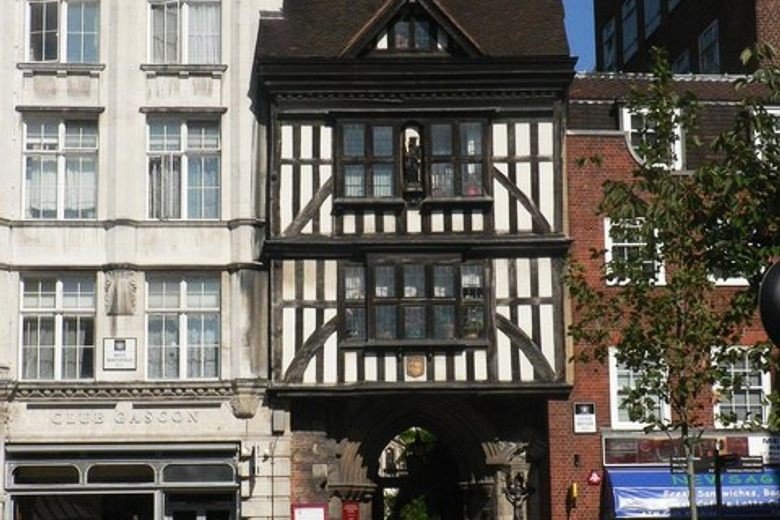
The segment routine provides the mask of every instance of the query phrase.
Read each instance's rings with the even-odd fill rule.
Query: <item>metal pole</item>
[[[716,520],[723,520],[722,511],[722,490],[721,467],[721,459],[719,449],[716,444],[714,452],[715,461],[714,462],[715,482],[716,496]]]

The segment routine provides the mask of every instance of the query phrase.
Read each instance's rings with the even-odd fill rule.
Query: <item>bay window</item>
[[[94,377],[95,321],[95,310],[96,304],[94,275],[88,276],[74,275],[61,277],[49,276],[28,276],[22,278],[21,321],[21,378],[28,380],[66,380],[89,379]]]
[[[96,218],[98,136],[97,123],[92,120],[62,120],[49,117],[30,118],[25,121],[24,146],[24,216],[29,219],[92,219]]]
[[[461,339],[478,340],[485,337],[486,325],[486,264],[479,262],[462,263],[456,259],[437,260],[409,258],[400,260],[370,262],[367,266],[350,264],[342,266],[341,274],[343,297],[343,340],[402,341],[445,341]]]
[[[358,197],[381,198],[393,197],[396,193],[396,169],[394,127],[387,125],[371,125],[359,123],[349,123],[342,126],[342,146],[341,151],[343,174],[343,197]]]

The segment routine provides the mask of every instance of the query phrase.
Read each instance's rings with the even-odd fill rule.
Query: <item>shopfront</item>
[[[5,469],[7,491],[14,520],[237,520],[239,508],[237,465],[238,446],[230,443],[193,443],[185,444],[86,445],[26,444],[7,445]]]

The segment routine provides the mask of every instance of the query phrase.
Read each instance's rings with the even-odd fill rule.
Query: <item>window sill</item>
[[[462,350],[472,348],[485,348],[489,346],[488,340],[484,338],[477,338],[475,339],[459,339],[447,340],[425,339],[405,339],[383,340],[372,339],[370,340],[347,340],[340,343],[340,348],[351,349],[374,350],[389,350],[398,349],[407,351],[424,350]]]
[[[147,77],[153,77],[158,75],[187,77],[190,76],[211,76],[219,79],[227,69],[227,65],[221,64],[140,64],[140,70],[146,72]]]
[[[429,196],[422,201],[421,206],[423,211],[428,211],[442,209],[462,208],[467,209],[489,209],[493,206],[493,201],[492,197],[485,196],[473,197],[431,197]]]
[[[17,68],[23,71],[25,76],[31,76],[37,73],[54,74],[59,76],[76,75],[88,75],[97,77],[107,66],[101,63],[74,63],[52,62],[24,62],[22,63],[17,63]]]
[[[352,198],[342,197],[333,200],[333,205],[337,214],[341,213],[347,210],[378,209],[398,210],[402,209],[405,205],[404,199],[395,197],[379,198],[366,198],[356,197]]]

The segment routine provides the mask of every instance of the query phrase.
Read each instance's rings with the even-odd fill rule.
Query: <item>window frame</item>
[[[648,425],[638,422],[629,420],[625,421],[620,419],[621,399],[621,393],[625,387],[618,387],[618,371],[619,369],[616,354],[617,349],[611,346],[608,350],[609,393],[611,428],[615,430],[643,430]],[[658,420],[665,421],[671,419],[671,409],[667,402],[661,402],[658,408],[659,414]],[[636,372],[625,368],[621,369],[629,373],[629,377],[633,380],[636,376]]]
[[[222,64],[224,60],[223,55],[223,23],[222,0],[147,0],[147,60],[149,64],[165,66],[170,65],[212,66]],[[190,40],[192,33],[190,25],[191,9],[191,4],[213,4],[218,6],[217,34],[211,36],[216,36],[217,46],[215,61],[199,60],[193,60],[190,55]],[[160,60],[155,54],[154,5],[166,6],[173,5],[177,6],[177,18],[175,59],[169,59],[166,54]],[[163,30],[164,36],[172,32]]]
[[[691,72],[690,49],[685,49],[677,55],[671,65],[672,71],[675,74],[690,74]],[[680,70],[682,62],[687,64],[684,70]]]
[[[639,44],[639,27],[636,0],[623,0],[621,7],[622,43],[623,61],[625,64],[637,53]],[[632,32],[627,30],[629,26],[633,27]]]
[[[632,116],[641,116],[644,120],[648,111],[647,109],[634,110],[629,107],[624,105],[620,111],[620,123],[621,129],[626,135],[627,146],[631,154],[640,165],[645,163],[644,158],[639,154],[639,150],[633,145],[632,138],[637,133],[641,139],[642,132],[647,132],[647,129],[634,129],[632,122]],[[680,171],[684,169],[685,162],[684,155],[684,140],[681,126],[678,122],[675,126],[675,134],[676,138],[671,151],[675,155],[671,164],[659,164],[655,166],[668,168],[673,171]],[[675,110],[676,115],[679,116],[679,112]]]
[[[623,242],[617,241],[612,237],[611,232],[613,225],[613,218],[605,217],[603,221],[604,231],[604,238],[605,256],[604,260],[607,271],[605,274],[607,277],[606,281],[608,286],[618,286],[627,284],[631,280],[620,280],[609,275],[609,268],[614,256],[613,248],[617,247],[632,248],[641,248],[646,247],[646,242]],[[664,264],[656,265],[653,261],[653,267],[656,274],[652,281],[655,285],[660,286],[666,284]],[[639,218],[633,220],[642,220]],[[646,264],[651,261],[645,261]]]
[[[748,373],[757,374],[760,376],[760,385],[753,385],[743,384],[739,392],[746,394],[760,390],[761,394],[760,406],[762,411],[761,424],[765,426],[769,417],[770,410],[770,406],[767,399],[771,392],[771,376],[769,372],[764,371],[760,371],[755,367],[748,367]],[[721,420],[722,414],[721,408],[724,402],[729,402],[729,407],[733,408],[733,397],[727,401],[721,398],[717,384],[714,389],[717,398],[713,408],[716,428],[733,429],[744,427],[746,421],[738,419],[731,423],[726,424]],[[749,354],[750,347],[739,345],[731,348],[742,352],[741,358],[747,365],[750,361]],[[733,375],[736,371],[733,364],[729,364],[729,373]],[[749,409],[752,404],[748,402],[746,397],[746,405]]]
[[[217,221],[221,219],[222,209],[222,187],[223,183],[222,150],[222,126],[220,118],[193,116],[186,117],[151,116],[147,118],[146,125],[146,219],[157,221]],[[209,157],[216,158],[217,170],[217,185],[209,187],[201,185],[202,190],[209,189],[216,191],[216,216],[195,217],[190,215],[190,192],[194,188],[190,185],[189,174],[190,162],[197,158],[206,158]],[[151,169],[152,159],[161,158],[179,158],[179,180],[177,188],[179,193],[178,200],[179,216],[163,215],[163,202],[159,202],[160,208],[155,208],[154,200],[162,200],[162,193],[156,197],[152,197],[152,174]],[[152,150],[152,128],[153,124],[172,125],[178,124],[178,132],[179,148],[175,150],[169,149]],[[191,128],[199,125],[208,126],[212,125],[216,127],[217,146],[213,148],[190,148],[189,144]],[[206,202],[202,202],[201,215]],[[156,217],[155,212],[159,213]]]
[[[25,0],[25,55],[28,63],[53,63],[87,65],[100,63],[101,14],[101,0]],[[68,12],[71,7],[76,4],[94,4],[97,9],[97,28],[95,33],[95,60],[85,60],[82,52],[82,59],[71,61],[68,56],[71,39],[75,39],[71,35]],[[57,45],[56,56],[50,59],[45,56],[40,59],[34,59],[32,31],[33,19],[32,4],[57,4],[57,14],[56,19],[57,23],[55,40]],[[91,33],[81,32],[82,35]],[[45,53],[45,42],[41,42],[44,46]]]
[[[96,118],[86,117],[64,117],[60,115],[46,115],[42,114],[24,118],[22,130],[22,194],[21,201],[23,219],[32,221],[55,220],[92,221],[97,219],[100,175],[100,127],[99,122]],[[68,217],[66,204],[67,196],[67,171],[68,159],[76,157],[81,158],[88,157],[92,159],[94,166],[94,186],[92,196],[94,202],[93,215],[86,217]],[[28,199],[31,193],[31,188],[27,179],[28,171],[28,161],[37,158],[42,159],[47,157],[53,158],[56,164],[55,213],[54,217],[32,216]],[[95,129],[95,147],[68,147],[67,142],[68,124],[88,124],[93,124]],[[56,148],[52,149],[43,148],[46,137],[42,136],[41,149],[30,149],[30,128],[34,125],[57,125],[57,139]]]
[[[400,150],[400,143],[399,134],[402,130],[397,122],[385,120],[351,119],[346,119],[338,122],[336,126],[336,153],[339,183],[337,189],[338,197],[343,200],[354,201],[374,200],[379,201],[390,201],[399,199],[402,193]],[[375,165],[390,165],[392,174],[392,194],[385,196],[374,196],[374,169]],[[352,125],[359,125],[363,127],[363,155],[346,155],[345,128]],[[346,191],[346,166],[362,165],[363,169],[363,195],[348,195]],[[374,138],[374,128],[391,128],[391,136],[392,150],[390,156],[375,155]]]
[[[18,372],[18,380],[28,382],[49,382],[54,381],[77,382],[90,382],[96,380],[97,360],[97,313],[98,299],[97,290],[98,286],[95,273],[86,274],[32,274],[20,276],[19,286],[19,303]],[[49,318],[53,320],[53,342],[52,377],[40,377],[40,357],[41,343],[39,337],[36,349],[37,377],[25,377],[25,320],[32,317],[41,318]],[[64,361],[65,347],[65,320],[71,318],[88,318],[92,320],[92,345],[75,345],[77,352],[77,373],[79,366],[78,354],[81,350],[92,349],[92,359],[91,374],[84,377],[66,377],[63,373],[65,366]],[[27,307],[25,303],[26,288],[31,282],[54,281],[53,306],[47,307]],[[69,307],[64,304],[65,282],[85,283],[92,282],[92,306],[79,306]],[[78,299],[82,293],[78,292]]]
[[[223,295],[222,281],[220,273],[189,273],[181,274],[166,272],[148,273],[145,280],[144,327],[145,379],[149,381],[216,381],[221,379],[222,369],[223,327],[222,321]],[[188,326],[192,315],[208,315],[216,314],[217,334],[217,345],[209,347],[216,349],[215,375],[192,376],[188,373],[190,357],[189,330]],[[160,357],[160,376],[151,376],[151,365],[152,361],[150,339],[150,316],[175,316],[177,325],[177,340],[175,347],[178,357],[176,377],[165,376],[165,344],[159,346],[162,350]],[[204,307],[190,306],[188,300],[189,284],[195,281],[216,282],[218,307]],[[151,288],[152,283],[176,284],[178,295],[178,305],[173,307],[154,307],[150,304]],[[202,362],[205,362],[204,351],[209,346],[199,345]]]
[[[477,259],[465,259],[458,255],[409,255],[405,256],[371,256],[364,262],[339,262],[338,274],[339,343],[348,346],[449,345],[470,344],[486,344],[493,322],[489,311],[491,298],[491,268],[488,261]],[[463,293],[463,270],[464,266],[478,266],[481,270],[482,296],[478,298],[466,298]],[[423,266],[424,296],[405,296],[404,270],[405,266]],[[405,308],[421,306],[424,310],[424,333],[422,337],[405,337]],[[378,338],[376,309],[383,306],[394,306],[395,326],[394,337]],[[361,268],[363,278],[363,299],[346,299],[346,268]],[[453,332],[451,337],[436,337],[436,307],[449,306],[453,308],[452,321]],[[376,268],[391,267],[394,274],[393,281],[394,295],[385,297],[376,295]],[[451,296],[435,296],[435,267],[452,267]],[[467,307],[482,307],[481,331],[474,337],[467,337],[465,318]],[[363,336],[348,336],[346,312],[348,308],[361,308],[363,316]]]
[[[720,56],[720,37],[718,20],[715,19],[700,33],[697,39],[698,53],[698,59],[699,73],[704,74],[720,74],[721,67]],[[714,58],[713,63],[716,70],[705,70],[705,51],[714,49]],[[713,41],[705,42],[705,36],[715,33]]]

